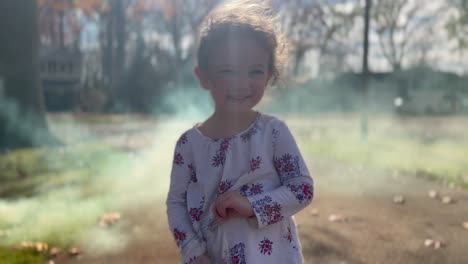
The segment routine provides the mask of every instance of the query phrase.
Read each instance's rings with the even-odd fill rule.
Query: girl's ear
[[[196,76],[199,81],[199,82],[203,89],[209,90],[209,83],[208,78],[207,78],[205,73],[201,71],[199,67],[195,67],[194,70],[194,72]]]

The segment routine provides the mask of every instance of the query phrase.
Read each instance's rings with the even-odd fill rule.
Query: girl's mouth
[[[228,96],[228,99],[231,100],[241,101],[244,100],[248,99],[252,96]]]

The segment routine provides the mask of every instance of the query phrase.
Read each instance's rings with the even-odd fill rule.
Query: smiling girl
[[[262,100],[265,89],[279,77],[279,70],[284,45],[276,30],[271,8],[258,1],[230,1],[218,7],[207,16],[200,31],[200,40],[197,52],[198,66],[194,69],[201,86],[211,94],[215,108],[212,116],[183,133],[176,144],[169,193],[167,199],[167,211],[170,227],[181,252],[182,263],[303,263],[300,241],[293,216],[312,202],[313,194],[313,181],[296,143],[286,124],[277,118],[252,109]]]

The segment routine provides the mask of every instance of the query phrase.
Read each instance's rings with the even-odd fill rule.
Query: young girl
[[[301,248],[295,223],[292,216],[309,204],[313,196],[313,181],[296,144],[286,124],[274,117],[251,110],[261,99],[268,84],[278,78],[282,44],[276,32],[270,9],[259,3],[244,0],[225,4],[212,11],[206,19],[201,30],[199,47],[197,52],[198,66],[194,69],[202,87],[211,93],[215,107],[214,113],[204,122],[196,125],[181,136],[176,144],[169,192],[167,200],[167,211],[170,227],[181,252],[182,263],[245,263],[249,264],[266,263],[303,263]]]

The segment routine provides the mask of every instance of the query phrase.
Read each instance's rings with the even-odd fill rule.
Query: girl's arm
[[[187,207],[186,192],[189,184],[194,178],[193,158],[186,134],[180,137],[177,143],[174,154],[174,158],[171,172],[170,187],[166,203],[169,225],[181,253],[182,263],[188,263],[201,256],[206,252],[206,244],[201,238],[201,234],[195,233],[190,219],[188,214]]]
[[[280,178],[281,186],[274,190],[253,196],[247,197],[251,204],[256,217],[256,223],[259,228],[272,224],[297,213],[311,203],[314,192],[314,186],[312,177],[310,175],[306,165],[297,145],[290,131],[284,122],[280,121],[273,131],[273,159],[275,168]]]

